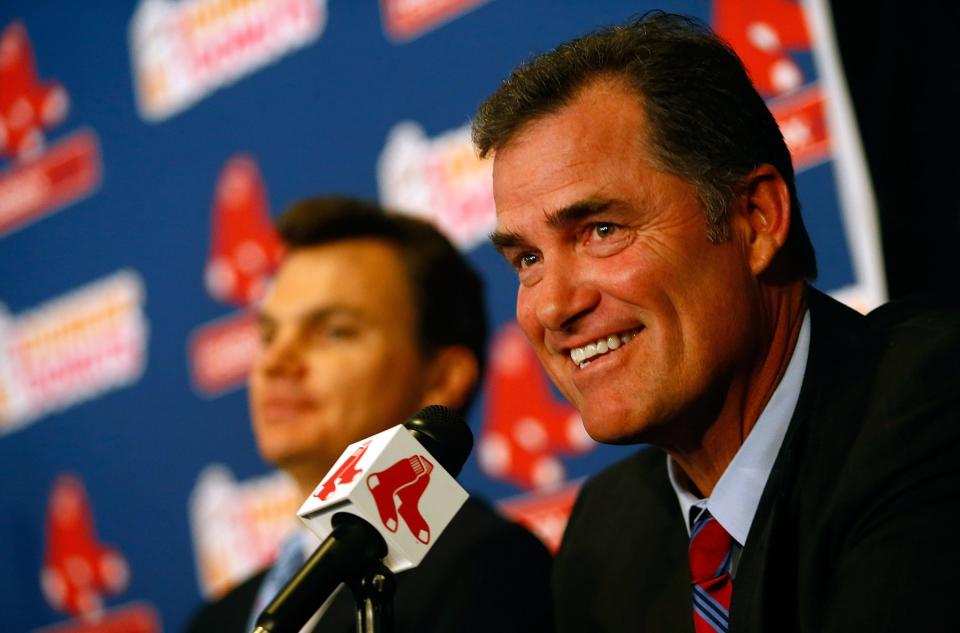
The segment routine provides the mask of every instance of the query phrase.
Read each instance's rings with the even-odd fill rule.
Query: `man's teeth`
[[[571,349],[570,354],[571,359],[576,363],[582,366],[593,357],[607,353],[609,351],[615,350],[628,342],[637,334],[639,330],[632,330],[629,332],[618,335],[613,335],[599,339],[584,346]]]

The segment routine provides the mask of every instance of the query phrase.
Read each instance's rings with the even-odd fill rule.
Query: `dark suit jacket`
[[[552,632],[549,585],[551,557],[542,544],[524,528],[503,519],[487,506],[471,498],[449,524],[418,568],[397,574],[394,604],[396,633],[467,632]],[[217,602],[207,605],[196,614],[185,633],[245,633],[254,599],[265,574],[261,572],[237,587]],[[317,633],[348,633],[355,630],[354,601],[350,591],[343,587],[315,629]]]
[[[863,317],[812,289],[808,294],[811,317],[811,349],[798,403],[752,524],[734,582],[730,632],[827,632],[960,630],[960,617],[954,613],[954,580],[960,573],[960,537],[954,533],[960,500],[960,319],[957,314],[891,304]],[[693,632],[685,521],[667,477],[665,453],[648,447],[588,481],[574,508],[554,569],[555,612],[559,631]]]

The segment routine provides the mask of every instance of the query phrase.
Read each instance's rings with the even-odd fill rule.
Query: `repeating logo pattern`
[[[11,161],[12,165],[0,172],[0,237],[91,193],[99,184],[101,176],[100,150],[96,135],[92,131],[82,130],[63,139],[51,147],[47,148],[46,131],[62,123],[69,111],[69,97],[60,82],[39,79],[32,49],[25,26],[17,20],[7,26],[0,35],[0,157]]]
[[[295,483],[279,472],[238,482],[227,467],[217,464],[206,467],[200,474],[190,496],[189,513],[200,590],[207,598],[213,598],[224,594],[239,582],[272,562],[276,557],[280,543],[296,526],[296,511],[301,501]]]
[[[133,271],[122,271],[73,291],[14,318],[0,311],[0,435],[21,428],[47,414],[136,382],[140,377],[146,362],[147,322],[142,308],[145,300],[142,279]]]
[[[518,326],[513,323],[504,326],[496,333],[491,345],[491,361],[485,381],[486,409],[478,447],[479,463],[484,472],[493,478],[510,482],[524,489],[539,488],[558,484],[566,478],[566,471],[559,457],[563,455],[583,455],[595,447],[594,441],[586,434],[580,417],[569,404],[553,396],[550,386],[535,354]]]
[[[326,0],[248,0],[241,2],[230,0],[142,0],[131,22],[129,32],[136,93],[141,115],[146,120],[156,122],[169,118],[204,98],[222,86],[233,82],[316,40],[326,25]]]
[[[391,129],[378,161],[377,170],[381,202],[386,206],[431,221],[462,250],[468,250],[486,241],[487,236],[495,229],[496,219],[492,188],[492,161],[479,159],[473,149],[468,126],[449,131],[433,139],[427,138],[421,126],[412,122],[400,122]]]
[[[469,10],[486,2],[488,0],[381,0],[380,5],[385,32],[394,40],[403,41],[412,39]]]
[[[264,294],[269,280],[282,258],[282,246],[272,227],[269,212],[267,191],[256,162],[251,156],[242,154],[228,160],[219,176],[212,213],[211,244],[204,276],[206,288],[213,298],[230,305],[244,307],[251,305]],[[245,309],[194,329],[188,344],[188,353],[193,385],[204,396],[216,396],[244,383],[259,347],[259,335],[253,314]]]
[[[193,117],[169,120],[206,99],[229,108],[244,107],[220,89],[260,72],[284,73],[282,61],[295,54],[327,61],[327,41],[307,52],[327,29],[327,0],[140,0],[127,29],[134,101],[142,120],[119,110],[125,99],[115,99],[118,135],[106,138],[107,125],[93,129],[71,121],[72,114],[97,110],[72,72],[91,77],[102,69],[94,60],[56,64],[56,55],[78,55],[79,45],[53,47],[37,13],[0,25],[0,238],[16,248],[89,215],[94,225],[136,211],[121,191],[131,183],[118,171],[105,181],[101,146],[120,155],[128,133],[149,153],[158,134],[189,132],[190,148],[216,146],[195,131]],[[30,424],[138,383],[146,367],[149,335],[144,281],[167,273],[157,270],[121,270],[81,286],[56,292],[38,305],[0,309],[0,437],[30,428],[30,432],[6,439],[11,446],[47,430]],[[523,492],[497,504],[503,513],[533,529],[552,549],[558,545],[579,484],[566,480],[594,447],[574,410],[557,397],[520,331],[510,322],[494,334],[478,441],[478,462],[484,475]],[[261,296],[283,253],[270,227],[267,189],[253,156],[236,154],[226,161],[211,196],[209,253],[195,280],[222,309],[223,317],[200,325],[190,334],[187,350],[192,387],[202,396],[215,397],[243,385],[260,341],[248,307]],[[818,22],[807,23],[805,5],[794,0],[713,0],[706,9],[719,33],[736,47],[779,123],[799,173],[843,156],[834,97],[811,46]],[[147,604],[107,608],[128,590],[132,557],[111,544],[124,542],[102,521],[94,528],[94,510],[80,477],[65,475],[55,481],[46,513],[35,513],[46,531],[46,549],[29,570],[11,570],[44,595],[63,622],[43,629],[43,633],[155,633],[160,620]],[[399,120],[384,139],[376,170],[379,197],[387,205],[435,222],[464,251],[483,245],[495,222],[490,162],[476,159],[466,126],[427,135],[435,122],[424,116],[416,122]],[[214,466],[199,475],[189,506],[199,584],[204,595],[213,598],[274,559],[277,543],[295,526],[294,511],[301,501],[291,483],[279,474],[237,481],[227,468]],[[317,497],[331,500],[348,484],[370,492],[384,526],[425,544],[436,538],[440,520],[423,521],[419,505],[432,476],[435,495],[441,477],[423,455],[413,455],[371,475],[360,467],[361,452],[320,485]],[[463,16],[483,19],[501,8],[484,0],[379,0],[380,17],[371,14],[362,28],[382,47],[380,27],[403,64],[443,37],[441,25],[469,28]],[[285,128],[271,108],[262,120],[270,138],[252,134],[254,146],[271,149],[283,142]],[[299,73],[287,79],[316,85],[319,99],[340,98],[320,62],[314,74]],[[82,247],[80,256],[109,257],[111,252],[91,252],[80,222],[68,225]],[[93,195],[102,185],[110,187],[110,203],[94,198],[71,214],[52,215]],[[330,27],[360,23],[345,7]],[[867,235],[860,218],[843,217],[845,228]],[[16,264],[4,270],[10,285],[21,284]],[[174,599],[194,601],[194,592],[170,590]],[[182,165],[192,170],[202,152],[183,157]],[[31,623],[51,617],[47,611],[29,616]],[[136,123],[121,129],[125,113]],[[368,146],[358,129],[357,148]],[[76,32],[91,34],[78,22]],[[357,73],[358,81],[377,81]]]
[[[129,585],[130,570],[126,559],[118,549],[101,542],[96,533],[93,509],[82,481],[74,475],[64,473],[56,479],[49,500],[46,527],[46,550],[40,578],[42,591],[51,607],[76,618],[44,629],[36,633],[158,633],[161,629],[156,611],[149,604],[135,603],[109,610],[105,609],[104,597],[120,595]]]

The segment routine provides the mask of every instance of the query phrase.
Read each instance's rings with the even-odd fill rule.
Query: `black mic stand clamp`
[[[356,601],[356,633],[393,633],[393,598],[395,590],[395,581],[394,574],[386,567],[379,562],[348,584]]]

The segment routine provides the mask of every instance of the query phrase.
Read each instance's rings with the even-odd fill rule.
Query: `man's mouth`
[[[581,368],[585,367],[591,360],[597,357],[614,351],[625,345],[637,335],[642,328],[637,328],[621,333],[602,337],[588,344],[581,347],[571,348],[569,352],[571,360]]]
[[[308,399],[280,397],[271,397],[262,402],[263,409],[270,415],[275,416],[289,417],[298,415],[308,410],[312,407],[312,403]]]

